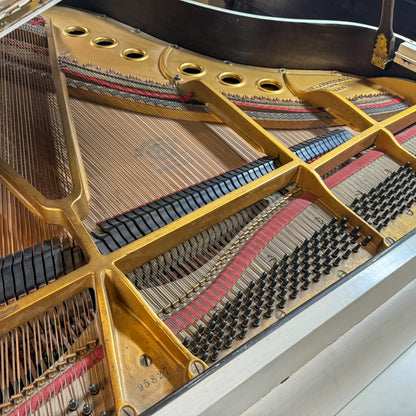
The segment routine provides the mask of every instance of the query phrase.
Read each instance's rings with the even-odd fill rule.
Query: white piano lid
[[[28,21],[47,9],[59,2],[59,0],[0,0],[0,37],[4,36],[24,23]]]

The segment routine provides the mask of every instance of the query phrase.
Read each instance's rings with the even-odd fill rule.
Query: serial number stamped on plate
[[[147,378],[143,379],[142,382],[137,384],[138,390],[141,392],[151,388],[165,378],[169,373],[168,372],[168,368],[163,366],[162,371],[158,371],[151,375]]]

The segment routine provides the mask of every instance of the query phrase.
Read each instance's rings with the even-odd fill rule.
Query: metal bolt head
[[[108,413],[106,411],[102,411],[100,414],[100,416],[108,416]]]
[[[74,399],[70,399],[69,403],[68,404],[68,410],[71,411],[75,411],[78,407],[78,402]]]
[[[84,404],[83,408],[82,413],[83,416],[87,416],[91,415],[93,409],[92,405],[88,404]]]
[[[389,245],[393,244],[395,241],[394,239],[390,237],[386,237],[385,240],[385,242]]]
[[[95,384],[90,384],[89,389],[89,391],[91,395],[95,395],[99,393],[99,387]]]
[[[141,33],[141,30],[137,28],[133,28],[132,27],[131,32],[136,33]]]
[[[200,374],[204,371],[204,368],[201,362],[197,361],[193,361],[190,365],[190,371],[193,376],[196,376]]]
[[[405,212],[406,215],[413,216],[414,214],[412,210],[410,209],[406,209]]]
[[[151,357],[146,354],[143,354],[139,359],[139,361],[140,365],[147,368],[148,367],[152,364],[152,360]]]
[[[182,76],[178,74],[174,76],[173,80],[176,82],[180,81],[182,80]]]
[[[346,272],[342,270],[339,270],[337,273],[338,278],[341,278],[346,276]]]

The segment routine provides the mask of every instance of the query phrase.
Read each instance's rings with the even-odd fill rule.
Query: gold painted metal
[[[282,163],[286,163],[295,160],[300,162],[299,158],[259,125],[249,117],[235,105],[228,100],[220,93],[212,88],[204,81],[199,79],[178,83],[179,88],[187,93],[191,93],[205,104],[205,106],[221,120],[239,134],[256,149],[269,155],[275,158],[278,157]]]
[[[394,78],[380,77],[378,78],[370,78],[369,81],[382,86],[396,93],[403,97],[406,97],[407,100],[413,104],[416,104],[415,82],[407,80]]]
[[[202,79],[213,88],[234,97],[237,102],[260,97],[270,100],[270,106],[274,105],[276,100],[287,101],[298,105],[302,103],[303,98],[286,86],[284,75],[289,75],[300,91],[312,91],[326,89],[335,92],[347,100],[365,96],[384,95],[384,90],[375,84],[365,82],[362,78],[333,71],[315,71],[269,68],[258,68],[210,58],[181,48],[177,45],[170,45],[160,40],[106,17],[82,12],[74,9],[56,7],[46,12],[53,19],[56,27],[58,55],[70,59],[74,58],[80,65],[94,66],[104,71],[115,71],[122,76],[140,79],[151,79],[155,84],[167,85],[173,82],[175,76],[181,76],[185,82],[196,78]],[[154,111],[154,108],[138,103],[127,102],[101,94],[71,89],[70,94],[82,94],[84,98],[118,106],[132,110],[148,113]],[[110,48],[92,48],[91,41],[98,37],[114,37],[116,33],[118,45]],[[146,51],[149,56],[145,59],[138,61],[123,59],[122,52],[131,48]],[[88,36],[78,37],[61,35],[68,25],[84,27],[89,30]],[[218,122],[217,117],[202,111],[186,114],[187,119],[203,120]],[[162,116],[184,118],[184,112],[173,109],[158,108]],[[242,82],[235,84],[220,82],[225,74],[235,74]],[[311,121],[286,121],[287,125],[305,126]],[[201,73],[186,73],[183,69],[190,65],[196,69],[203,69]],[[266,80],[272,85],[279,86],[278,90],[260,87]],[[267,125],[265,120],[261,125]]]
[[[336,91],[329,91],[324,89],[305,91],[300,90],[295,87],[286,74],[284,74],[284,78],[286,85],[294,94],[308,102],[314,106],[320,108],[324,108],[329,113],[350,127],[358,131],[362,131],[370,127],[374,124],[374,120],[354,105],[347,99],[343,97]]]
[[[310,101],[314,106],[322,107],[342,121],[361,132],[352,139],[310,164],[306,164],[220,93],[218,83],[188,75],[176,85],[187,93],[191,93],[211,110],[215,117],[230,126],[254,147],[273,157],[278,157],[282,165],[274,171],[189,214],[162,228],[107,255],[100,253],[82,223],[82,219],[87,215],[89,194],[81,157],[68,107],[68,101],[63,76],[58,73],[52,47],[52,58],[60,108],[63,116],[73,188],[69,197],[53,201],[43,196],[4,162],[0,160],[0,180],[23,203],[33,212],[50,223],[62,225],[71,231],[81,246],[88,260],[87,264],[32,294],[0,309],[0,330],[1,334],[86,288],[95,288],[101,341],[105,347],[106,359],[117,413],[126,406],[137,415],[196,376],[191,364],[198,362],[205,369],[206,364],[195,358],[158,318],[124,274],[229,216],[291,183],[317,196],[319,202],[335,215],[348,218],[350,226],[358,225],[364,233],[374,237],[367,250],[372,255],[387,248],[386,235],[381,234],[338,200],[322,181],[321,176],[356,154],[374,144],[401,163],[410,161],[412,168],[416,169],[416,158],[400,146],[391,134],[416,120],[416,106],[379,122],[368,116],[348,101],[348,90],[357,88],[356,78],[338,74],[323,73],[321,82],[314,77],[305,83],[310,87],[291,81],[301,73],[294,71],[282,73],[270,69],[262,71],[261,79],[273,79],[282,86],[280,95]],[[177,72],[181,64],[194,62],[206,70],[206,76],[216,77],[228,64],[218,63],[218,70],[212,71],[204,59],[194,60],[197,55],[179,51],[145,35],[140,35],[140,48],[150,52],[145,62],[130,62],[120,57],[120,51],[132,46],[129,42],[130,38],[139,39],[122,25],[118,24],[125,31],[117,37],[119,44],[109,49],[94,49],[103,65],[116,57],[121,60],[123,69],[129,73],[131,65],[144,65],[142,71],[158,62],[163,74],[157,73],[162,82]],[[79,51],[81,63],[85,52],[80,52],[91,39],[111,35],[107,19],[86,18],[80,12],[68,10],[65,14],[65,28],[73,17],[80,18],[77,24],[88,29],[91,33],[80,38],[69,36],[60,37],[58,48],[76,56]],[[142,395],[138,386],[158,370],[164,377],[162,382]],[[243,75],[247,86],[253,79],[252,91],[258,92],[255,81],[260,79],[258,69],[246,68],[249,75]],[[145,368],[139,360],[144,355],[151,357],[151,364]],[[324,90],[318,85],[323,83],[329,88],[345,86],[341,91]],[[57,18],[59,27],[63,18],[59,11],[53,10],[50,15]],[[409,96],[416,97],[416,90],[413,84]],[[406,229],[415,226],[414,222],[405,224]],[[396,83],[385,82],[393,89]],[[374,91],[371,86],[364,86],[369,91]],[[332,282],[333,275],[324,285]],[[100,21],[96,27],[90,23]],[[232,72],[238,72],[233,65]],[[392,231],[394,238],[398,231]]]

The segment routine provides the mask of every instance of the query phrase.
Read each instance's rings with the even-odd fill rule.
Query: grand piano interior
[[[397,408],[402,415],[414,414],[408,389],[390,391],[394,407],[381,400],[364,412],[360,394],[415,343],[414,292],[416,205],[416,48],[409,19],[416,7],[410,0],[392,1],[317,2],[324,9],[305,10],[303,2],[224,1],[61,1],[0,1],[0,142],[0,415],[58,415],[295,414],[387,414]]]

